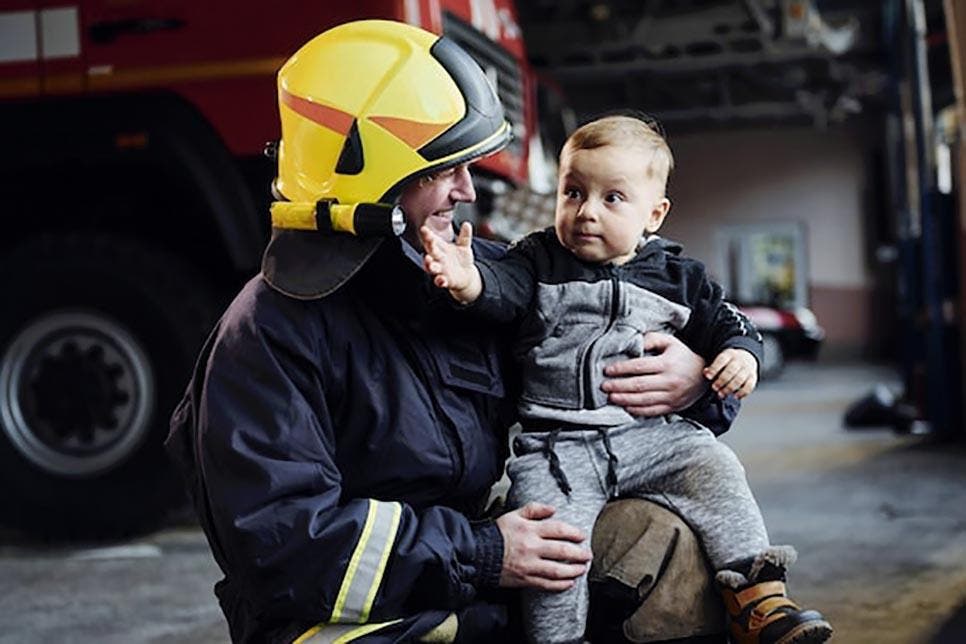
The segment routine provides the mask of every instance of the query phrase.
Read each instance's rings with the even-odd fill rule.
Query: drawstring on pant
[[[608,469],[606,477],[606,481],[608,486],[608,492],[611,498],[618,497],[619,491],[618,480],[616,470],[619,461],[612,448],[608,433],[606,428],[599,428],[598,431],[602,439],[608,459]]]
[[[549,463],[549,468],[551,473],[561,490],[565,495],[569,496],[572,489],[560,465],[559,459],[554,450],[554,445],[561,430],[555,429],[548,433],[544,446],[543,452]]]
[[[572,489],[564,472],[554,448],[560,432],[562,428],[557,428],[547,432],[543,447],[543,453],[549,463],[549,470],[560,489],[565,495],[569,496]],[[606,476],[607,494],[614,499],[619,493],[619,488],[616,468],[619,462],[618,458],[612,448],[607,428],[602,427],[597,429],[607,455],[608,464]]]

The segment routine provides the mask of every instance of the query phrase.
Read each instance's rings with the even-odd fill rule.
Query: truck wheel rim
[[[48,473],[77,477],[94,474],[117,466],[141,443],[148,432],[155,396],[155,384],[147,355],[135,338],[118,323],[102,314],[78,311],[59,311],[34,319],[13,338],[0,363],[0,425],[15,449],[27,459]]]

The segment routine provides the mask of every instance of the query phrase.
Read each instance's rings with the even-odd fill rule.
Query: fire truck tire
[[[0,291],[5,298],[0,322],[0,483],[5,491],[0,497],[0,522],[47,538],[114,537],[139,533],[159,525],[167,510],[185,499],[180,480],[162,449],[170,414],[185,387],[195,356],[214,318],[215,302],[211,292],[184,260],[131,239],[97,235],[69,235],[31,240],[0,257]]]

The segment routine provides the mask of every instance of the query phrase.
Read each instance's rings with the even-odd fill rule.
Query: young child
[[[831,627],[819,612],[801,609],[785,595],[785,570],[796,558],[791,546],[770,546],[763,520],[735,454],[702,425],[675,415],[637,419],[608,401],[601,387],[604,366],[616,360],[643,355],[643,333],[654,331],[674,333],[711,364],[705,372],[718,396],[747,396],[755,387],[762,339],[746,318],[722,298],[722,288],[708,278],[701,263],[680,255],[680,247],[654,236],[671,207],[664,190],[674,160],[663,136],[648,122],[629,116],[610,116],[588,123],[573,133],[561,151],[555,227],[534,233],[512,246],[503,260],[473,260],[470,225],[464,224],[454,245],[425,228],[420,231],[426,251],[425,268],[456,301],[493,320],[517,322],[514,353],[522,372],[522,392],[519,403],[523,433],[515,440],[508,473],[512,483],[507,502],[515,508],[533,500],[556,506],[556,516],[590,533],[602,505],[618,495],[648,497],[673,508],[697,530],[715,571],[730,618],[732,641],[743,643],[823,642],[831,635]],[[534,642],[581,642],[584,634],[588,603],[586,576],[564,592],[523,591],[527,636]]]

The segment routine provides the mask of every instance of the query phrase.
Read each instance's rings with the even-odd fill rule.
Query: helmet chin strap
[[[382,203],[365,203],[341,204],[335,199],[324,199],[316,202],[299,202],[277,201],[273,202],[270,209],[273,228],[312,231],[327,233],[348,233],[359,236],[399,236],[405,231],[406,223],[402,209],[398,205]]]

